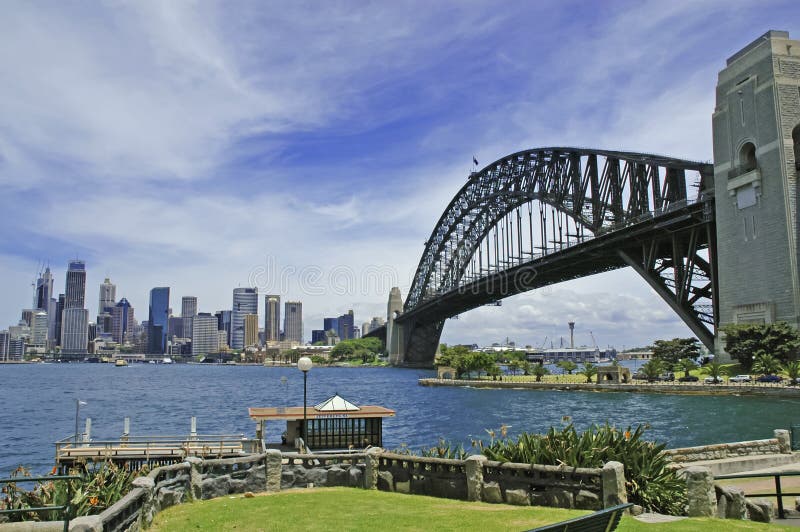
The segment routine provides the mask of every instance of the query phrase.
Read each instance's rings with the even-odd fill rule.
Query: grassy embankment
[[[268,530],[272,531],[291,530],[320,531],[338,530],[357,531],[392,530],[444,531],[455,530],[487,532],[498,531],[523,530],[580,516],[590,512],[537,507],[519,507],[495,504],[477,503],[347,488],[326,488],[320,489],[295,490],[246,498],[239,495],[175,506],[159,513],[150,530],[158,531],[209,530]],[[742,521],[703,519],[689,519],[661,524],[645,524],[625,515],[618,530],[622,532],[648,531],[665,532],[716,532],[788,530],[792,528]]]

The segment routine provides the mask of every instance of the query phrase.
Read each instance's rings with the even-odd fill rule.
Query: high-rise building
[[[341,340],[354,339],[354,314],[352,309],[345,314],[338,317],[337,321],[338,327],[337,331],[338,335]]]
[[[292,342],[303,343],[302,307],[302,302],[291,302],[287,301],[285,304],[284,313],[284,333],[286,341]]]
[[[332,330],[338,334],[339,329],[338,320],[337,318],[323,318],[323,328],[326,332]]]
[[[265,342],[276,342],[280,340],[280,295],[265,295]]]
[[[10,352],[10,335],[8,330],[2,330],[0,333],[0,361],[8,361]]]
[[[65,308],[63,312],[61,345],[63,354],[83,354],[87,353],[88,339],[88,310],[81,308]]]
[[[197,297],[193,296],[182,296],[181,316],[183,323],[183,337],[188,338],[193,338],[192,329],[192,319],[197,313]]]
[[[169,312],[169,303],[170,291],[169,287],[155,287],[150,292],[150,297],[148,321],[148,353],[153,354],[162,354],[166,353]]]
[[[132,342],[134,338],[133,337],[135,319],[134,318],[134,309],[130,304],[126,298],[121,298],[119,302],[112,308],[112,336],[114,341],[121,345]]]
[[[36,310],[33,315],[31,326],[31,345],[36,347],[43,348],[47,347],[48,331],[48,318],[47,313],[41,310]]]
[[[244,347],[257,346],[258,344],[258,314],[246,314],[244,317]]]
[[[233,290],[233,306],[231,318],[231,341],[230,345],[232,349],[242,349],[245,347],[244,340],[244,317],[248,314],[258,314],[258,295],[257,288],[251,288],[237,288]]]
[[[66,288],[65,309],[70,308],[77,308],[81,309],[85,308],[85,293],[86,275],[85,262],[78,260],[69,262],[68,270],[66,276]]]
[[[208,313],[200,313],[195,315],[193,320],[192,355],[199,355],[219,352],[219,334],[217,317]]]
[[[168,324],[167,337],[170,342],[174,338],[190,338],[185,334],[184,325],[184,320],[182,317],[178,317],[170,316],[168,320]]]
[[[36,300],[34,303],[34,308],[48,312],[51,298],[53,297],[53,277],[48,266],[36,281]]]
[[[55,310],[55,315],[54,336],[53,338],[57,345],[61,346],[61,342],[63,323],[63,311],[65,307],[65,294],[59,294],[58,299],[56,303]]]
[[[227,310],[216,311],[215,315],[218,320],[218,330],[225,333],[224,346],[230,346],[231,338],[231,327],[232,311]]]
[[[317,344],[321,342],[324,346],[326,338],[325,333],[327,332],[324,330],[312,330],[312,336],[311,340],[312,344]]]
[[[110,313],[116,303],[116,285],[110,282],[110,278],[105,278],[103,283],[100,286],[98,304],[98,316],[104,313]],[[100,322],[98,318],[98,326]]]
[[[21,321],[23,321],[30,327],[32,326],[34,311],[35,313],[34,309],[23,309],[21,313]]]

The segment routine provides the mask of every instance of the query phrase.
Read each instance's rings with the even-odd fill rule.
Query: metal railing
[[[783,496],[800,496],[800,492],[783,492],[781,485],[781,477],[786,476],[800,476],[800,472],[782,472],[780,473],[755,473],[739,474],[719,475],[714,477],[715,480],[725,480],[751,478],[764,478],[773,477],[775,485],[775,493],[763,493],[745,494],[744,497],[777,497],[778,517],[785,520],[785,512],[783,504]]]
[[[0,515],[8,515],[45,512],[62,512],[63,528],[63,532],[68,532],[69,527],[72,493],[72,484],[68,481],[75,480],[80,480],[81,476],[67,475],[59,476],[29,477],[21,477],[0,479],[0,484],[12,484],[32,482],[53,481],[67,481],[67,495],[65,505],[9,509],[0,510]]]

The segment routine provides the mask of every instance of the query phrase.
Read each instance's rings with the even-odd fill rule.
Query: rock
[[[545,492],[546,505],[551,507],[566,508],[573,508],[574,506],[572,493],[566,491],[562,489],[554,488],[548,488]]]
[[[395,491],[399,493],[410,494],[410,481],[401,481],[395,480]]]
[[[293,487],[295,483],[295,476],[292,471],[284,470],[281,474],[281,490],[288,489]]]
[[[90,516],[85,516],[77,517],[71,520],[69,526],[69,532],[103,532],[103,524],[99,515],[92,515]]]
[[[255,496],[253,492],[248,492],[250,491],[246,492],[245,491],[244,496],[243,494],[244,498],[254,498]]]
[[[156,506],[159,511],[175,505],[183,503],[185,498],[185,490],[175,490],[167,488],[162,488],[157,491],[156,500]]]
[[[502,503],[503,501],[502,493],[498,482],[484,482],[482,485],[482,501],[490,503]]]
[[[689,517],[712,517],[717,515],[717,499],[714,487],[714,482],[713,475],[707,467],[693,466],[685,469],[685,476],[687,488],[688,506],[687,513]]]
[[[394,491],[394,486],[393,477],[391,473],[387,471],[378,471],[378,479],[377,486],[378,490],[385,491]]]
[[[530,505],[530,499],[527,490],[521,489],[515,489],[513,490],[506,490],[506,503],[513,505],[528,506]]]
[[[363,472],[356,466],[351,466],[348,471],[349,482],[349,486],[363,488]]]
[[[746,499],[743,490],[735,487],[725,487],[715,486],[718,499],[718,507],[717,514],[718,518],[736,519],[740,520],[747,519],[747,512]]]
[[[796,497],[795,500],[795,509],[799,511],[800,511],[800,497]]]
[[[535,506],[547,506],[548,503],[546,491],[533,491],[529,493],[529,495],[531,500],[531,504]]]
[[[772,519],[772,502],[760,499],[746,500],[747,510],[751,521],[755,521],[769,523]]]
[[[602,504],[599,496],[595,493],[585,490],[580,490],[575,496],[574,501],[575,507],[579,509],[596,510],[601,509]]]
[[[327,471],[326,486],[348,486],[349,482],[349,476],[348,472],[338,466],[333,466]]]
[[[325,486],[327,481],[327,470],[324,468],[318,467],[306,470],[306,484],[312,484],[318,487]]]
[[[638,505],[634,505],[630,508],[630,512],[632,516],[639,516],[643,514],[644,513],[644,509],[642,506]]]
[[[226,495],[230,492],[230,478],[227,476],[221,476],[223,477],[207,478],[201,482],[201,491],[203,499],[210,499]]]
[[[727,504],[728,498],[723,494],[718,496],[717,503],[717,513],[716,517],[723,519],[726,517],[727,509]]]

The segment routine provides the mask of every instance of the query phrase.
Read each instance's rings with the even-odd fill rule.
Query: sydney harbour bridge
[[[370,333],[385,338],[392,364],[415,366],[431,365],[446,320],[461,313],[536,288],[625,267],[633,268],[707,347],[719,350],[720,323],[788,321],[797,327],[800,314],[796,206],[800,151],[800,55],[790,49],[800,50],[800,42],[789,40],[789,34],[772,30],[729,59],[719,78],[714,123],[714,163],[690,161],[658,155],[574,147],[535,148],[510,154],[473,173],[445,209],[428,238],[404,304],[395,288],[390,296],[387,326]]]

